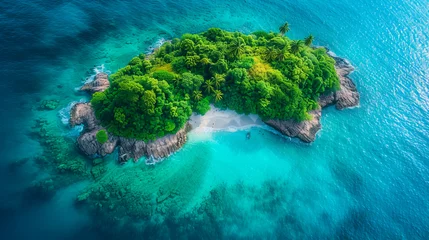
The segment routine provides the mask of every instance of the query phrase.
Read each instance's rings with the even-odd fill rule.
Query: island
[[[154,163],[170,155],[182,147],[193,124],[189,120],[193,113],[203,115],[209,111],[211,105],[222,110],[230,109],[240,114],[257,114],[264,123],[287,136],[296,137],[307,143],[315,140],[316,134],[321,128],[320,120],[322,108],[333,105],[338,109],[358,106],[360,97],[355,85],[348,75],[355,69],[347,60],[338,57],[326,48],[311,46],[314,38],[312,34],[303,40],[292,40],[285,36],[289,28],[287,23],[280,27],[280,33],[259,31],[248,35],[238,32],[230,32],[217,28],[212,28],[200,34],[186,34],[165,43],[148,55],[141,54],[135,57],[124,67],[109,76],[104,73],[97,74],[93,82],[85,84],[81,89],[93,94],[90,103],[78,103],[71,109],[70,126],[83,124],[84,128],[77,141],[78,148],[87,156],[104,156],[111,153],[118,147],[118,159],[121,164],[131,159],[137,160],[145,155],[148,159],[145,163]]]

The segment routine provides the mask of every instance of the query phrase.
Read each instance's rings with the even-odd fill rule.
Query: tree
[[[99,130],[96,134],[96,138],[98,142],[102,144],[108,141],[108,136],[106,131],[104,130]]]
[[[288,49],[287,47],[283,47],[285,48],[274,51],[274,59],[278,61],[284,61],[287,57],[288,53]]]
[[[195,101],[199,101],[201,100],[203,96],[201,91],[197,90],[196,90],[194,91],[193,92],[193,97]]]
[[[223,93],[219,90],[215,90],[214,92],[215,100],[216,102],[222,100],[223,96]]]
[[[186,39],[182,41],[180,45],[181,50],[186,53],[189,52],[193,51],[195,46],[194,42],[193,41],[189,39]]]
[[[224,75],[219,74],[215,74],[214,78],[213,76],[213,81],[216,88],[219,89],[220,87],[225,81]]]
[[[238,58],[244,53],[245,49],[245,44],[246,46],[244,39],[241,37],[237,37],[237,38],[233,40],[229,46],[229,55],[234,58]]]
[[[215,90],[213,86],[214,86],[214,84],[212,80],[210,79],[208,80],[206,80],[204,85],[202,86],[207,90],[205,91],[209,94]]]
[[[309,36],[304,39],[304,42],[306,46],[310,46],[312,43],[314,39],[314,36],[310,34]]]
[[[291,52],[291,53],[296,54],[300,52],[302,45],[302,40],[296,40],[298,41],[293,41],[290,48]]]
[[[290,29],[289,27],[289,23],[287,22],[286,22],[282,25],[281,25],[279,29],[280,33],[281,36],[285,35]]]

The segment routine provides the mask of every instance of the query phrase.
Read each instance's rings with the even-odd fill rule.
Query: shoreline
[[[231,132],[247,129],[253,127],[263,127],[267,126],[260,117],[255,114],[251,114],[247,115],[243,114],[239,114],[232,110],[223,110],[218,108],[211,104],[210,109],[205,115],[201,115],[193,113],[188,121],[189,124],[191,124],[192,128],[191,132],[197,133],[208,132],[224,131]]]

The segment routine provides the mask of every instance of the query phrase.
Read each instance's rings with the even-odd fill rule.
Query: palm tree
[[[214,78],[213,76],[214,85],[215,85],[217,89],[219,89],[221,85],[225,82],[225,79],[223,75],[219,74],[215,74]]]
[[[241,37],[237,37],[239,38],[234,39],[229,46],[229,55],[233,57],[233,58],[237,58],[241,56],[244,52],[245,50],[245,44],[246,46],[244,39]]]
[[[213,82],[210,78],[208,81],[207,79],[203,87],[207,90],[205,91],[210,94],[210,93],[215,91],[213,86]]]
[[[275,59],[278,61],[282,61],[286,59],[289,53],[288,54],[289,50],[289,46],[285,47],[276,51],[275,55]]]
[[[314,36],[310,34],[309,36],[304,39],[304,42],[306,46],[310,46],[312,43],[314,39]]]
[[[193,94],[194,100],[199,101],[201,100],[203,96],[201,91],[197,90],[195,90],[194,92],[193,90]]]
[[[215,90],[214,92],[215,100],[216,102],[222,100],[223,94],[220,90]]]
[[[178,86],[180,83],[180,79],[178,77],[174,77],[171,81],[173,82],[171,83],[175,86]]]
[[[275,60],[277,56],[278,52],[278,50],[272,47],[268,48],[267,49],[265,52],[265,60],[266,60],[270,62]]]
[[[285,35],[290,29],[289,27],[289,23],[288,22],[284,23],[283,25],[281,25],[279,29],[280,33],[281,36]]]
[[[291,53],[296,54],[300,52],[302,44],[303,44],[302,40],[296,40],[298,41],[293,41],[290,48],[291,52]]]

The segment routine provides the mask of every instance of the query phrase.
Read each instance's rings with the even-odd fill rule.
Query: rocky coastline
[[[77,145],[81,152],[90,157],[97,156],[105,156],[111,153],[118,147],[118,160],[121,164],[126,162],[130,159],[136,161],[143,156],[147,157],[146,163],[149,164],[155,163],[170,155],[180,149],[185,143],[187,139],[187,134],[192,127],[190,123],[186,123],[184,127],[175,134],[168,135],[155,140],[146,142],[139,140],[120,137],[109,134],[107,142],[102,144],[97,141],[96,136],[97,132],[101,130],[105,130],[95,116],[94,110],[89,103],[77,103],[71,110],[70,125],[73,126],[83,124],[84,128],[77,140]],[[313,117],[310,120],[299,122],[292,120],[281,120],[271,119],[263,122],[272,127],[284,135],[294,138],[297,138],[304,142],[309,143],[314,141],[317,133],[321,128],[320,120],[323,108],[334,105],[338,110],[358,106],[360,100],[360,96],[355,85],[348,75],[354,71],[354,67],[345,59],[338,57],[328,50],[328,54],[335,60],[335,69],[340,80],[340,90],[319,97],[319,108],[308,113]],[[107,89],[110,85],[107,74],[103,73],[98,73],[93,81],[82,86],[80,90],[92,93],[103,91]]]
[[[90,103],[78,103],[72,107],[70,114],[70,126],[74,126],[83,124],[84,128],[77,140],[77,146],[82,153],[90,157],[99,156],[105,156],[111,153],[118,147],[118,159],[119,163],[124,163],[131,159],[135,161],[144,156],[147,157],[146,164],[155,163],[177,151],[183,146],[187,139],[187,132],[191,130],[191,125],[188,123],[175,134],[167,135],[152,141],[147,142],[139,140],[120,137],[108,134],[108,141],[102,144],[96,139],[97,132],[104,129],[96,118],[94,111]],[[94,81],[84,85],[80,90],[92,93],[106,90],[110,84],[105,73],[98,73]]]
[[[333,105],[339,110],[358,106],[360,101],[360,95],[357,90],[356,86],[349,76],[354,70],[354,68],[346,59],[338,57],[332,52],[328,50],[327,54],[335,60],[335,69],[340,81],[340,89],[329,94],[320,96],[318,103],[320,107],[317,109],[309,112],[313,119],[307,121],[297,122],[293,120],[278,120],[272,119],[264,121],[266,124],[272,127],[284,135],[291,137],[296,137],[304,142],[309,143],[314,141],[317,133],[321,128],[320,118],[321,118],[323,108]]]

